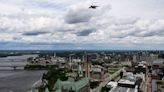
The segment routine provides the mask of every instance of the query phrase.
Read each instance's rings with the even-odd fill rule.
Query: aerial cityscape
[[[0,0],[0,92],[164,92],[164,11],[163,0]]]

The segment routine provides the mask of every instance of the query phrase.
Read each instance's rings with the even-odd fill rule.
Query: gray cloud
[[[96,30],[94,29],[86,29],[84,30],[83,30],[79,32],[76,33],[77,36],[87,36]]]
[[[164,36],[164,30],[159,31],[161,30],[155,30],[150,32],[148,31],[146,31],[140,32],[134,35],[135,36],[141,37],[145,37],[158,36]]]
[[[76,6],[77,7],[72,7],[67,13],[65,17],[65,22],[71,24],[81,23],[85,22],[89,22],[91,18],[92,18],[94,14],[93,15],[94,12],[89,9],[87,9],[89,8],[80,4],[80,7]]]
[[[47,32],[35,31],[31,32],[27,32],[23,33],[23,35],[28,36],[35,36],[45,34],[49,33]]]
[[[67,23],[72,24],[80,23],[85,22],[89,22],[89,20],[90,20],[92,16],[90,14],[86,14],[85,16],[85,14],[81,14],[80,11],[79,12],[73,13],[68,13],[68,15],[66,15],[65,20]]]

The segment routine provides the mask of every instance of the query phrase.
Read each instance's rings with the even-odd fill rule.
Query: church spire
[[[83,77],[83,70],[80,64],[79,63],[78,75],[79,77]]]

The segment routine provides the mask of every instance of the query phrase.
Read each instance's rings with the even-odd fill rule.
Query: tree
[[[122,79],[123,75],[123,71],[120,72],[120,76]]]
[[[55,90],[53,88],[57,80],[58,79],[63,80],[61,81],[67,80],[66,73],[66,69],[57,69],[53,67],[51,67],[46,74],[44,73],[42,77],[42,79],[46,79],[48,82],[46,86],[48,88],[49,92],[53,92]],[[41,92],[43,91],[38,91]]]

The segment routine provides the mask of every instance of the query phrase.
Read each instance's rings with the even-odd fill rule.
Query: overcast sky
[[[164,50],[164,4],[164,0],[0,0],[0,49],[4,50],[11,49],[52,49],[56,50],[63,49],[98,49],[125,50],[143,50],[147,49],[154,50]],[[100,6],[96,9],[91,9],[87,8],[91,5],[96,5]]]

